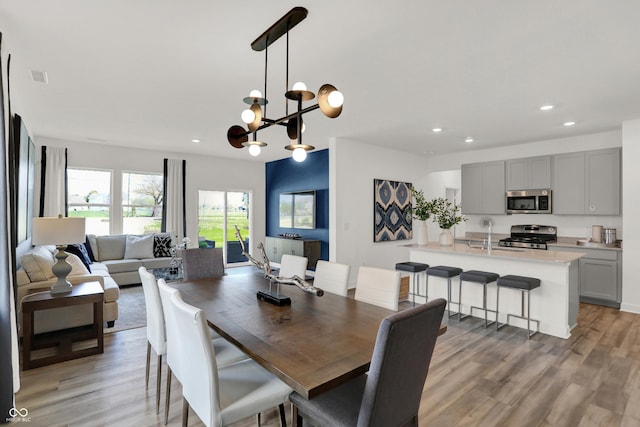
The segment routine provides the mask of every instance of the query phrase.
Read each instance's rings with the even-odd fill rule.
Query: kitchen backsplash
[[[456,227],[456,236],[464,235],[465,232],[487,232],[487,227],[483,225],[485,219],[490,218],[492,221],[492,232],[499,234],[509,234],[511,225],[526,224],[537,224],[555,226],[559,237],[571,237],[584,238],[591,237],[591,225],[601,225],[605,228],[616,228],[617,232],[617,239],[623,240],[622,220],[622,216],[595,216],[528,214],[518,214],[516,215],[496,215],[492,216],[482,215],[467,215],[468,219],[465,223],[463,227]]]

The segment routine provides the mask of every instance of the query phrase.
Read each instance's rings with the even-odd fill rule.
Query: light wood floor
[[[480,319],[450,320],[447,333],[440,337],[432,361],[420,408],[420,425],[428,426],[640,426],[640,316],[604,307],[583,304],[580,309],[579,324],[568,341],[540,334],[527,341],[523,330],[508,326],[497,333],[494,328],[484,329]],[[145,328],[105,335],[105,354],[22,372],[22,390],[17,394],[17,408],[28,408],[32,426],[162,426],[162,417],[155,414],[155,363],[153,363],[149,392],[144,390],[144,373],[146,342]],[[179,427],[181,418],[181,393],[177,381],[173,381],[172,402],[169,425]],[[263,415],[263,426],[278,426],[276,410]],[[191,412],[189,426],[203,425]],[[255,425],[255,417],[237,424],[247,426]]]

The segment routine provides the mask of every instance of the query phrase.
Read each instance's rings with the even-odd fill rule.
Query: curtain
[[[13,193],[8,185],[7,176],[7,154],[12,151],[5,134],[5,103],[2,66],[0,65],[0,141],[2,148],[0,155],[0,186],[6,195],[0,199],[0,234],[7,237],[0,240],[0,424],[4,422],[14,404],[14,394],[19,388],[19,376],[18,353],[16,321],[14,308],[13,283],[13,270],[11,266],[13,262],[15,251],[13,244],[15,239],[11,237],[10,227],[11,215],[8,215],[10,207],[9,201]],[[1,46],[2,42],[2,33],[0,33],[0,64],[2,56]],[[10,56],[7,62],[7,80],[9,75]],[[9,117],[11,117],[9,104]]]
[[[67,208],[67,148],[49,147],[43,146],[41,160],[41,182],[40,205],[39,216],[44,217],[55,217],[61,214],[66,217],[68,213]]]
[[[170,232],[172,236],[176,238],[175,244],[181,243],[183,238],[187,236],[186,227],[186,206],[185,202],[186,184],[186,160],[164,159],[163,200],[162,232]]]

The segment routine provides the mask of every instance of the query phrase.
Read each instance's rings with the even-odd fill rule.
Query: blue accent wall
[[[306,161],[299,163],[290,158],[266,163],[266,236],[277,236],[283,233],[298,233],[305,239],[321,240],[321,259],[329,260],[329,151],[325,149],[308,153]],[[316,229],[283,228],[279,227],[279,193],[316,190]]]

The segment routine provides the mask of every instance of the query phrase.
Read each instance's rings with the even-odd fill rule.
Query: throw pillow
[[[154,257],[158,258],[163,257],[171,257],[171,247],[172,239],[169,234],[155,234],[154,237],[153,253]]]
[[[85,248],[85,249],[91,262],[92,263],[97,261],[93,251],[89,236],[87,234],[86,239],[84,244]],[[94,240],[95,242],[95,238],[94,236]]]
[[[21,266],[28,276],[31,282],[35,282],[44,281],[49,279],[55,277],[52,271],[52,267],[55,261],[53,254],[44,246],[37,246],[23,254],[20,259]]]
[[[127,235],[124,259],[146,259],[154,257],[153,248],[153,234],[139,236],[133,235]]]
[[[91,261],[87,252],[87,250],[84,244],[73,244],[67,246],[66,251],[67,253],[74,254],[80,259],[89,272],[91,272],[91,266],[90,268]]]

